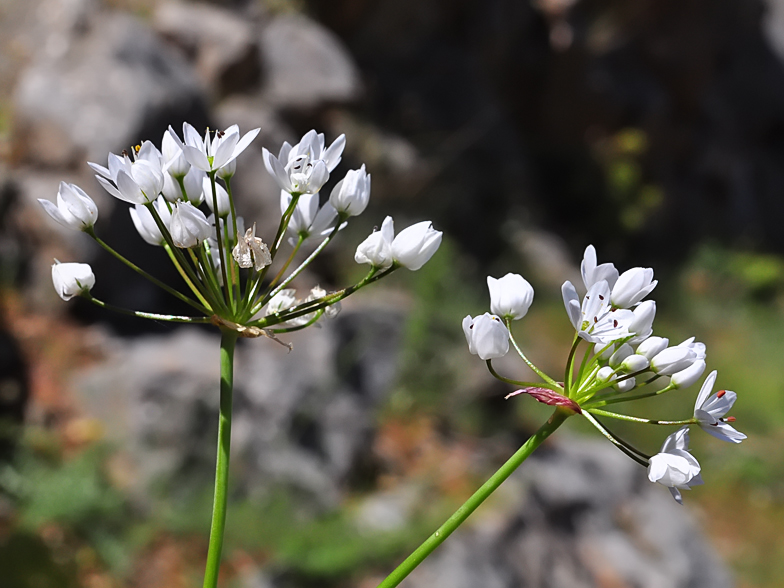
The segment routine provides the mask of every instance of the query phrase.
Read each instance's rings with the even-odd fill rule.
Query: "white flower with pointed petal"
[[[92,289],[95,283],[95,277],[90,265],[82,263],[56,263],[52,265],[52,278],[54,287],[59,296],[66,301],[72,298]]]
[[[366,263],[378,268],[386,268],[392,265],[393,261],[391,246],[394,236],[394,226],[392,217],[387,216],[384,221],[380,230],[376,230],[358,246],[355,255],[355,262],[362,264]]]
[[[197,246],[210,237],[211,231],[211,227],[206,217],[203,212],[187,202],[177,202],[171,216],[169,229],[174,245],[181,248],[189,248]]]
[[[162,169],[162,156],[155,146],[149,141],[145,141],[140,148],[134,150],[134,161],[124,152],[123,157],[110,153],[108,159],[108,168],[94,163],[87,163],[97,173],[96,178],[108,193],[121,200],[134,204],[142,204],[154,202],[163,189],[164,183],[164,177]]]
[[[747,436],[726,423],[735,421],[733,417],[723,417],[732,407],[737,398],[737,394],[732,391],[722,390],[710,396],[717,376],[717,371],[712,371],[703,383],[695,404],[694,417],[702,429],[716,438],[733,443],[740,443]]]
[[[238,125],[232,125],[224,131],[218,131],[212,134],[208,129],[203,139],[191,124],[183,123],[183,133],[184,141],[180,139],[171,126],[168,131],[175,142],[180,148],[184,156],[191,165],[205,172],[216,172],[230,164],[246,149],[259,133],[259,128],[253,129],[241,137]]]
[[[151,212],[144,205],[138,204],[133,208],[130,208],[129,211],[133,224],[142,238],[148,243],[152,245],[160,246],[164,245],[165,240]],[[171,213],[163,197],[162,196],[157,199],[153,205],[165,227],[168,229],[171,217]]]
[[[56,205],[46,199],[38,199],[47,213],[56,221],[65,227],[80,230],[90,229],[98,219],[98,210],[93,200],[77,185],[61,182],[58,191]]]
[[[667,437],[659,453],[649,458],[648,477],[651,482],[658,483],[668,487],[673,497],[679,504],[683,504],[682,497],[679,490],[689,489],[693,486],[703,484],[700,473],[700,466],[696,459],[688,452],[689,435],[688,427],[684,427]]]
[[[637,348],[636,353],[644,356],[649,360],[668,347],[669,343],[669,339],[656,336],[651,336],[641,342]]]
[[[634,318],[632,311],[621,309],[613,309],[610,303],[610,289],[607,281],[601,280],[593,285],[585,296],[581,306],[577,292],[571,282],[565,282],[562,287],[562,294],[566,311],[578,335],[585,340],[592,343],[608,344],[630,336],[629,326]]]
[[[483,360],[495,359],[505,356],[509,349],[509,331],[498,316],[485,313],[474,318],[469,315],[463,319],[462,325],[470,353],[478,356]]]
[[[606,263],[601,265],[597,265],[597,258],[596,251],[593,245],[589,245],[584,252],[584,257],[581,266],[581,274],[587,291],[595,284],[603,280],[607,282],[611,290],[619,276],[619,272],[612,263]]]
[[[636,346],[651,336],[653,332],[652,326],[656,312],[656,303],[652,300],[647,300],[635,307],[633,311],[634,317],[628,327],[629,331],[637,335],[629,341],[629,344]]]
[[[519,320],[526,315],[533,301],[534,291],[530,283],[518,274],[509,273],[498,279],[488,276],[487,281],[491,302],[490,306],[491,312],[505,319]]]
[[[290,193],[311,194],[319,192],[329,178],[329,174],[339,163],[345,143],[345,135],[338,137],[329,148],[325,148],[324,135],[311,130],[293,147],[285,141],[277,158],[265,148],[263,152],[263,160],[268,171],[276,181],[281,189]]]
[[[657,281],[653,279],[653,269],[637,267],[629,270],[620,275],[612,288],[611,300],[613,305],[618,308],[629,308],[635,305],[648,295],[657,285]]]
[[[169,173],[173,178],[182,178],[188,173],[191,167],[178,144],[167,130],[164,134],[162,140],[161,147],[163,163],[163,169]]]
[[[371,186],[371,176],[365,170],[364,163],[359,170],[349,170],[344,178],[337,183],[333,189],[330,196],[330,202],[337,211],[352,216],[356,216],[362,213],[368,205],[369,201]]]
[[[661,376],[672,375],[688,368],[697,360],[697,354],[687,347],[674,346],[676,347],[669,347],[660,352],[651,359],[650,363],[652,371]]]
[[[303,237],[303,243],[314,238],[325,237],[331,233],[338,218],[338,213],[330,203],[326,202],[323,206],[319,207],[319,194],[303,194],[299,196],[286,231],[291,235],[289,242],[292,246],[296,244],[299,237]],[[285,213],[291,203],[292,195],[282,189],[280,197],[280,204],[281,214]],[[340,229],[345,227],[347,223],[342,223]]]

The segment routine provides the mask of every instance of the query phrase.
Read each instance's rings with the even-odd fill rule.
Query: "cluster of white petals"
[[[661,448],[660,452],[649,459],[648,476],[651,482],[658,483],[668,487],[674,499],[679,503],[683,503],[680,490],[689,489],[693,486],[703,484],[700,472],[701,468],[696,459],[688,451],[689,437],[688,427],[683,427],[676,432],[668,436]]]
[[[396,264],[413,271],[420,269],[435,253],[440,245],[442,238],[442,232],[433,229],[431,221],[423,221],[408,227],[395,236],[393,218],[388,216],[383,222],[380,230],[375,231],[357,247],[355,258],[356,263],[368,264],[378,268],[386,268]]]

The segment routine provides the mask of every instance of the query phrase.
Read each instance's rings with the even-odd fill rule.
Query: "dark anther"
[[[599,299],[603,301],[604,300],[604,296],[600,295],[599,294]]]
[[[616,320],[613,321],[613,326],[616,327],[618,326],[618,321]]]

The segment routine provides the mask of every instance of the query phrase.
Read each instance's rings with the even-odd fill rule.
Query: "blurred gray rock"
[[[262,56],[265,78],[263,89],[264,96],[275,105],[288,109],[311,111],[325,104],[349,103],[358,99],[363,91],[358,70],[351,55],[336,35],[318,23],[303,15],[291,13],[277,15],[263,29],[261,35]]]
[[[22,158],[39,164],[60,166],[75,165],[87,159],[102,162],[110,151],[117,152],[148,137],[158,140],[157,134],[168,124],[184,117],[191,119],[204,118],[204,93],[194,72],[175,50],[167,46],[140,20],[117,13],[86,9],[72,18],[69,26],[61,26],[42,36],[46,39],[20,77],[14,98],[15,129],[14,140]]]
[[[224,8],[198,3],[166,2],[158,7],[154,15],[154,27],[163,36],[182,49],[194,63],[196,72],[210,93],[218,96],[222,96],[251,89],[260,82],[261,66],[255,24],[247,19]]]
[[[483,507],[406,580],[411,588],[473,588],[477,587],[586,588],[609,586],[632,586],[640,588],[728,588],[734,585],[731,576],[703,538],[688,509],[674,502],[665,488],[647,482],[644,470],[607,443],[562,436],[539,450],[501,487],[492,501]]]
[[[284,337],[294,345],[293,352],[267,339],[241,340],[236,352],[232,461],[238,492],[262,494],[273,485],[297,488],[318,508],[337,505],[345,482],[355,466],[367,459],[371,444],[374,410],[384,398],[392,379],[381,381],[370,374],[392,374],[395,370],[397,344],[400,334],[400,319],[388,312],[347,311],[318,328]],[[218,407],[218,336],[193,328],[183,328],[168,336],[146,336],[130,341],[110,337],[105,345],[107,360],[80,373],[73,386],[86,410],[106,424],[111,439],[129,452],[139,468],[137,487],[142,496],[152,480],[175,481],[179,487],[194,481],[203,485],[213,474]]]

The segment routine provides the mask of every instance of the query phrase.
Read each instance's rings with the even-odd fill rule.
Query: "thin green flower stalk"
[[[99,211],[90,197],[76,185],[61,183],[56,202],[42,201],[43,208],[57,222],[75,230],[84,231],[115,258],[196,311],[198,316],[171,315],[119,308],[91,295],[96,279],[89,264],[56,262],[52,267],[53,285],[64,301],[79,296],[104,309],[156,321],[215,325],[221,333],[220,359],[221,377],[214,501],[203,587],[217,587],[226,519],[229,473],[234,351],[237,339],[264,337],[292,348],[277,337],[304,329],[337,314],[342,300],[402,267],[416,271],[436,253],[443,235],[428,222],[417,223],[394,236],[393,221],[388,216],[381,227],[357,247],[355,262],[370,265],[368,274],[359,282],[331,292],[317,286],[302,298],[290,285],[335,238],[350,218],[364,212],[370,193],[370,176],[364,169],[352,170],[334,186],[328,202],[320,206],[318,197],[341,158],[346,139],[342,135],[327,147],[323,135],[310,130],[294,147],[285,142],[277,157],[263,149],[263,163],[282,191],[280,224],[269,245],[237,212],[230,181],[236,171],[236,160],[257,136],[258,128],[242,136],[236,124],[223,131],[209,131],[202,136],[186,122],[181,137],[170,127],[164,135],[160,150],[148,140],[121,155],[109,154],[107,166],[90,163],[100,184],[114,197],[131,205],[129,212],[139,234],[148,245],[162,247],[190,292],[190,296],[153,276],[109,246],[94,230]],[[311,241],[321,243],[305,255]],[[272,279],[266,277],[272,267],[277,268]]]

